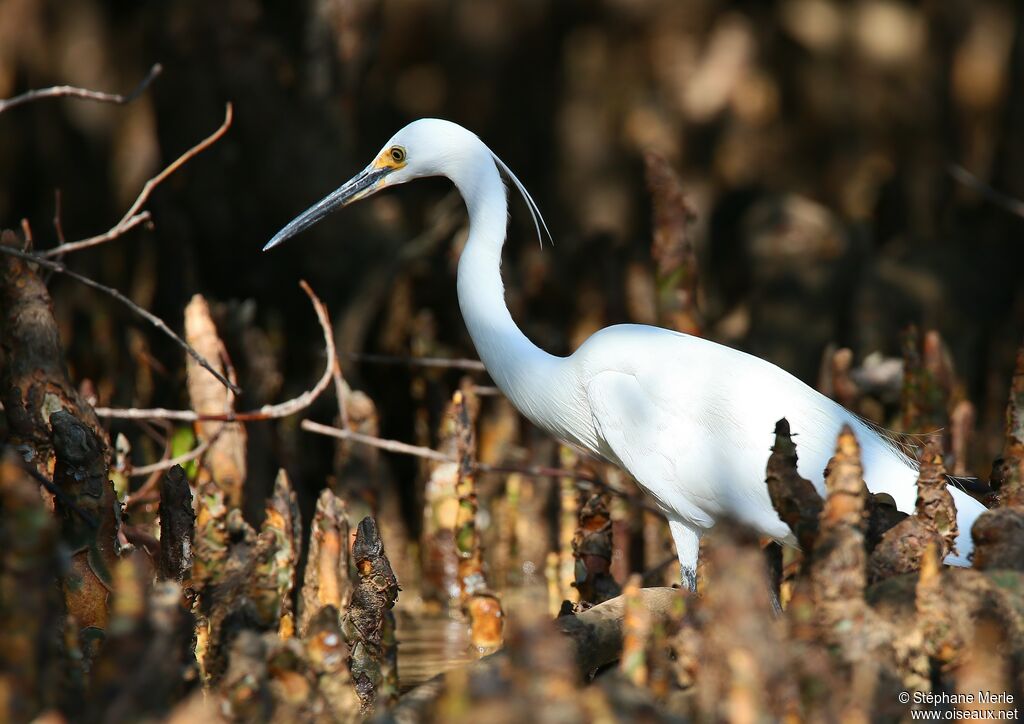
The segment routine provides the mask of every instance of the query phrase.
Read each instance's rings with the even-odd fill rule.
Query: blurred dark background
[[[126,107],[69,100],[35,102],[0,115],[0,226],[14,228],[28,219],[37,249],[55,245],[56,191],[68,240],[103,232],[122,216],[147,178],[218,126],[230,100],[236,116],[228,135],[161,186],[150,203],[155,225],[69,259],[70,267],[123,291],[180,330],[183,307],[194,292],[213,300],[244,389],[240,410],[290,396],[312,385],[323,365],[321,335],[297,280],[306,278],[332,312],[342,352],[475,356],[455,302],[454,268],[466,218],[446,181],[421,182],[346,210],[271,254],[259,251],[276,230],[365,165],[396,129],[418,116],[443,116],[474,130],[516,171],[544,211],[557,245],[540,250],[522,204],[514,206],[505,266],[509,305],[529,336],[552,352],[567,353],[597,327],[624,321],[655,322],[649,202],[641,154],[653,149],[677,169],[694,209],[706,335],[765,357],[815,385],[827,345],[849,346],[859,360],[874,352],[898,357],[900,331],[910,323],[942,332],[964,390],[980,411],[975,465],[983,476],[997,451],[1013,354],[1024,330],[1024,219],[954,179],[949,168],[959,165],[1002,194],[1024,199],[1024,5],[1013,0],[712,2],[708,0],[388,0],[109,2],[90,0],[1,0],[0,5],[0,98],[56,83],[127,93],[157,61],[165,71],[144,95]],[[75,380],[90,380],[102,405],[186,406],[182,354],[121,307],[66,278],[51,284]],[[343,356],[346,376],[377,401],[383,436],[424,441],[419,406],[435,415],[460,373],[430,373],[426,393],[407,367],[360,364]],[[295,421],[250,425],[250,491],[257,502],[281,460],[315,488],[332,465],[330,443],[299,432]],[[324,398],[310,415],[329,422],[334,402]],[[411,461],[393,460],[399,481],[414,475]]]

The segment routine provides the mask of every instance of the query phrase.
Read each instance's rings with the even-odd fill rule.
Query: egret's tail
[[[885,493],[892,497],[898,509],[909,514],[914,514],[917,492],[917,463],[908,453],[908,449],[900,445],[899,437],[879,427],[861,422],[866,433],[862,439],[862,455],[867,486],[872,493]],[[973,551],[971,529],[978,516],[986,510],[984,505],[957,486],[957,479],[949,481],[947,488],[952,495],[957,511],[958,536],[956,542],[957,551],[948,555],[945,559],[946,564],[970,568],[970,557]]]

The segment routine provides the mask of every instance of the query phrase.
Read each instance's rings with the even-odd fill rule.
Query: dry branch
[[[479,473],[516,474],[530,477],[573,478],[580,482],[583,487],[592,486],[625,500],[639,508],[660,514],[657,508],[646,502],[640,497],[622,490],[596,477],[592,473],[585,470],[569,470],[541,465],[528,465],[522,466],[504,465],[476,462],[473,469]],[[400,441],[366,435],[353,431],[325,425],[306,419],[299,424],[302,429],[314,433],[367,445],[393,453],[407,455],[444,463],[456,463],[456,458],[428,447],[414,445]],[[106,410],[98,407],[98,413],[102,417]]]
[[[140,409],[136,408],[96,408],[96,412],[99,417],[114,419],[155,420],[172,420],[186,422],[249,422],[283,418],[301,411],[311,405],[331,383],[334,372],[336,349],[329,317],[326,308],[306,282],[302,281],[300,285],[312,303],[323,333],[327,361],[324,373],[314,386],[297,397],[276,404],[266,405],[255,411],[214,413],[200,413],[194,410],[176,410],[161,408]],[[210,368],[206,368],[213,373],[218,374]],[[347,430],[339,432],[347,435]]]
[[[185,464],[202,456],[217,438],[216,435],[199,443],[196,447],[189,451],[173,458],[169,458],[144,466],[132,467],[129,473],[129,477],[140,477],[153,475]],[[133,500],[138,498],[150,488],[144,485],[130,496]]]
[[[232,384],[211,366],[209,362],[178,336],[157,316],[137,305],[116,289],[101,284],[85,276],[72,271],[61,263],[50,260],[0,244],[0,253],[16,257],[70,277],[85,285],[109,295],[127,307],[133,312],[147,321],[167,336],[212,374],[224,385],[237,394],[241,392],[240,388]]]
[[[163,69],[161,64],[155,63],[140,83],[128,94],[114,94],[90,90],[78,87],[66,85],[37,89],[6,99],[0,100],[0,114],[20,105],[43,99],[67,97],[85,100],[123,105],[131,102],[141,95],[157,77],[161,74]]]
[[[391,452],[410,455],[439,462],[455,463],[453,458],[430,448],[405,443],[366,435],[350,430],[345,430],[325,425],[309,420],[302,420],[301,429],[343,440],[348,440],[369,445]]]
[[[362,353],[348,353],[347,357],[355,361],[386,365],[402,365],[406,366],[451,369],[459,369],[469,371],[486,371],[484,364],[479,360],[460,358],[414,357],[408,357]]]
[[[136,304],[118,291],[70,270],[61,263],[45,258],[56,256],[105,243],[122,235],[139,224],[150,219],[150,212],[141,210],[155,188],[188,161],[219,140],[231,125],[233,112],[230,102],[226,107],[225,121],[214,133],[187,151],[158,174],[146,182],[138,197],[119,222],[105,233],[79,241],[64,243],[53,249],[35,254],[13,249],[13,239],[6,238],[0,245],[0,252],[41,266],[55,272],[64,274],[99,291],[108,294],[159,329],[194,358],[196,362],[208,370],[223,384],[237,394],[241,391],[211,367],[210,363],[171,331],[162,320]],[[160,65],[155,65],[147,78],[135,92],[126,97],[97,94],[84,97],[118,103],[127,102],[141,92],[160,71]],[[53,95],[73,95],[65,87],[44,91]],[[71,88],[87,94],[94,92]],[[0,103],[0,113],[5,109]]]
[[[119,238],[137,226],[152,221],[152,214],[147,210],[138,213],[128,218],[120,220],[115,226],[103,233],[72,242],[65,242],[54,248],[37,252],[37,258],[44,258],[61,257],[67,253],[100,245]]]
[[[65,254],[103,244],[119,237],[135,226],[151,218],[150,212],[141,210],[154,190],[164,181],[190,160],[220,140],[231,126],[233,119],[233,106],[228,102],[225,112],[225,119],[217,130],[182,154],[173,162],[145,183],[138,196],[120,220],[110,229],[102,234],[82,240],[64,243],[52,249],[39,252],[38,256],[45,257],[61,256]]]

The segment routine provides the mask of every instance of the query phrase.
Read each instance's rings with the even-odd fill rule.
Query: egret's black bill
[[[391,168],[371,168],[365,170],[291,221],[274,236],[264,247],[263,251],[271,249],[315,224],[331,212],[372,193],[381,179],[394,169]]]

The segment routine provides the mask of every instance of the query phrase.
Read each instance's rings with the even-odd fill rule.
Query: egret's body
[[[268,244],[268,248],[303,230],[334,208],[386,187],[424,176],[445,175],[457,186],[468,208],[471,231],[458,265],[458,296],[463,316],[481,359],[498,387],[528,419],[560,440],[628,470],[668,518],[687,586],[693,587],[700,536],[722,515],[734,516],[767,535],[792,544],[794,536],[772,507],[763,477],[776,420],[786,416],[799,443],[799,472],[824,493],[823,473],[843,424],[851,424],[861,445],[866,484],[872,492],[890,494],[900,510],[912,512],[916,496],[916,468],[889,440],[851,413],[781,369],[761,359],[703,339],[651,326],[621,324],[597,332],[569,357],[552,356],[534,345],[515,324],[506,306],[500,266],[508,216],[507,193],[499,171],[506,170],[534,213],[533,201],[512,174],[474,134],[447,121],[426,119],[414,122],[395,135],[374,162],[357,177],[292,222]],[[951,487],[958,509],[958,554],[946,560],[965,566],[971,548],[970,527],[984,507],[964,493]]]

